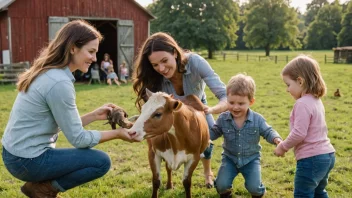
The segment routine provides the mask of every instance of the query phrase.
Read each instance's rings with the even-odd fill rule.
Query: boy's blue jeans
[[[334,166],[335,162],[335,153],[330,153],[328,154],[324,154],[302,159],[297,161],[296,171],[294,183],[295,188],[294,189],[294,198],[327,198],[328,196],[327,191],[326,193],[325,187],[327,186],[329,173]]]
[[[222,155],[222,161],[217,177],[215,181],[215,186],[219,194],[226,192],[232,189],[232,185],[233,181],[238,174],[241,173],[245,180],[245,186],[251,195],[256,196],[262,196],[265,192],[265,187],[262,183],[261,178],[261,173],[260,158],[255,159],[241,168],[237,168],[234,162],[225,155]]]
[[[46,181],[50,181],[55,188],[62,192],[100,177],[106,174],[110,168],[111,164],[109,156],[105,153],[101,151],[93,149],[77,149],[73,148],[59,149],[49,149],[39,156],[35,158],[23,158],[15,156],[10,153],[3,147],[2,157],[7,170],[15,177],[23,181],[35,182]]]

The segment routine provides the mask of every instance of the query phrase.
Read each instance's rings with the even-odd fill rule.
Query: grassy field
[[[322,99],[326,110],[326,119],[329,130],[329,137],[336,150],[336,164],[331,173],[328,187],[329,195],[336,198],[351,197],[352,187],[352,65],[336,64],[324,64],[324,54],[332,55],[332,51],[296,52],[274,52],[270,55],[286,55],[293,56],[303,53],[309,54],[317,58],[320,63],[321,69],[328,88],[328,94]],[[118,140],[95,146],[110,155],[112,162],[111,170],[102,178],[60,194],[63,198],[92,197],[110,197],[145,198],[151,196],[151,172],[149,168],[147,157],[147,145],[145,141],[140,143],[128,143]],[[208,60],[214,69],[226,84],[230,77],[240,72],[245,72],[253,77],[257,83],[256,102],[251,108],[262,114],[266,119],[284,138],[288,136],[289,115],[295,101],[291,97],[285,90],[286,88],[280,77],[280,72],[286,62],[280,62],[276,64],[272,61],[265,61],[261,62],[255,61],[246,62],[245,59],[237,61],[229,55],[226,61],[219,60]],[[293,183],[295,168],[295,159],[292,151],[288,151],[285,158],[278,158],[273,155],[274,146],[261,139],[262,151],[262,179],[267,188],[266,197],[293,197]],[[120,87],[100,85],[89,85],[76,84],[78,109],[82,115],[108,102],[112,102],[124,108],[131,116],[138,113],[134,105],[135,96],[131,84]],[[23,183],[10,175],[5,168],[2,160],[0,160],[0,197],[24,197],[19,190]],[[9,114],[17,93],[14,86],[0,86],[0,137],[5,129]],[[162,171],[162,180],[163,184],[159,192],[160,197],[184,197],[182,182],[183,167],[173,173],[174,189],[165,191],[166,171]],[[193,176],[193,182],[192,191],[193,197],[218,197],[215,189],[208,189],[204,188],[203,169],[200,163]],[[212,168],[215,174],[220,166],[222,137],[215,141],[214,155],[212,161]],[[234,182],[234,197],[251,197],[244,187],[243,176],[238,176]],[[102,130],[110,128],[102,121],[90,124],[86,129],[97,129]],[[72,147],[61,133],[56,147]],[[217,102],[215,96],[207,90],[208,102],[212,105]],[[339,98],[333,97],[333,93],[339,87],[343,96]],[[263,55],[263,51],[252,53]],[[246,51],[242,54],[253,52]]]

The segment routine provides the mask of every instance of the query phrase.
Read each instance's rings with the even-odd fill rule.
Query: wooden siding
[[[13,62],[28,61],[32,62],[38,54],[38,50],[47,45],[48,41],[48,16],[59,16],[68,17],[72,16],[79,17],[104,18],[115,18],[125,20],[133,20],[134,26],[135,54],[136,54],[139,47],[148,35],[148,22],[151,16],[142,9],[131,0],[29,0],[17,0],[9,6],[8,15],[11,19],[12,33],[12,58]]]
[[[9,49],[8,40],[8,24],[7,20],[8,20],[7,16],[7,12],[5,11],[0,13],[0,50],[0,61],[2,64],[2,50],[7,50]]]

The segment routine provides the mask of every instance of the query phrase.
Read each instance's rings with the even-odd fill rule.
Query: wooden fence
[[[240,61],[240,60],[244,60],[248,62],[251,61],[259,61],[257,62],[270,61],[277,63],[275,64],[282,62],[288,63],[291,60],[297,56],[282,55],[266,56],[239,53],[223,52],[216,52],[212,54],[214,55],[213,56],[218,59],[223,59],[221,60],[225,61],[228,59]],[[324,58],[324,63],[334,63],[334,57],[325,55]],[[205,57],[207,55],[205,54],[199,54]]]
[[[21,63],[5,64],[0,64],[0,82],[1,84],[8,83],[16,83],[18,79],[18,75],[23,72],[30,67],[29,62],[19,62]]]

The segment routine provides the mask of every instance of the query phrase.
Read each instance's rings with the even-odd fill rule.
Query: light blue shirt
[[[214,71],[206,60],[202,57],[197,54],[190,53],[185,55],[188,56],[188,61],[186,65],[185,64],[186,73],[183,74],[183,84],[184,96],[192,94],[196,95],[206,105],[205,85],[207,85],[214,95],[220,100],[226,101],[226,89],[225,84],[221,81],[219,77]],[[162,91],[169,94],[173,94],[175,98],[179,99],[183,96],[178,96],[170,80],[164,77],[162,87]]]
[[[222,113],[217,120],[215,125],[210,129],[210,139],[215,140],[220,137],[224,135],[223,150],[224,148],[223,154],[230,158],[236,165],[239,168],[247,164],[253,160],[260,157],[260,152],[261,148],[260,141],[260,135],[268,142],[272,144],[275,144],[273,140],[276,138],[281,138],[279,134],[269,125],[261,115],[255,112],[248,108],[248,113],[247,118],[242,128],[238,128],[234,121],[234,119],[229,111]]]
[[[14,103],[2,140],[2,144],[8,152],[19,157],[28,158],[33,158],[39,156],[48,149],[55,148],[56,142],[60,129],[64,134],[68,141],[76,148],[90,148],[98,144],[101,138],[100,132],[92,130],[84,130],[81,119],[76,106],[76,95],[73,83],[75,80],[68,67],[61,69],[51,69],[37,77],[31,84],[27,92],[19,92]]]

